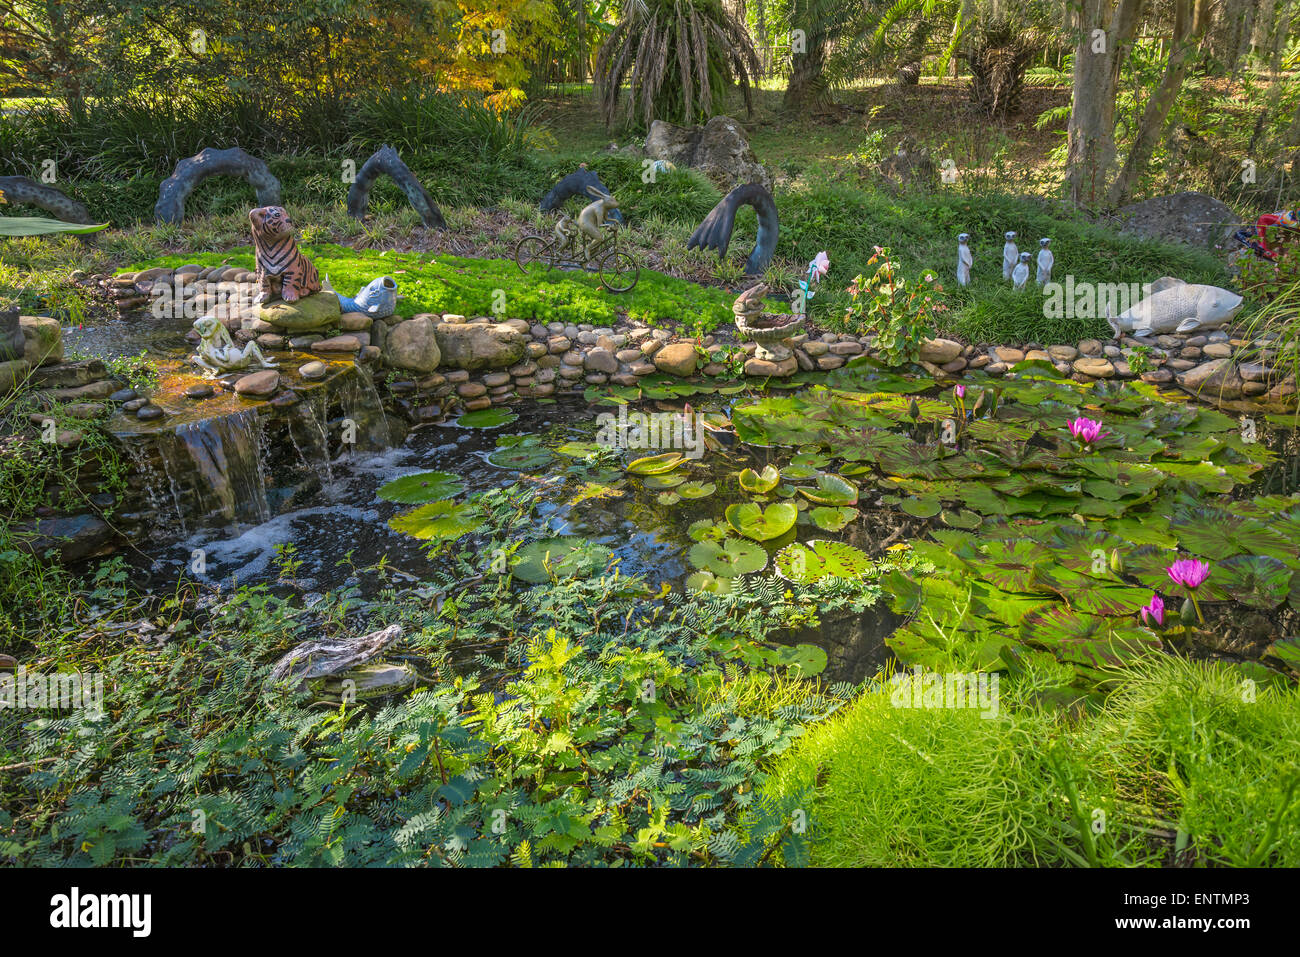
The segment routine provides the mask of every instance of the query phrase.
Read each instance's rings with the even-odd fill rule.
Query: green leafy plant
[[[892,254],[888,247],[875,247],[875,253],[867,262],[868,266],[880,263],[868,279],[859,273],[849,287],[851,301],[846,311],[845,322],[850,329],[874,333],[876,348],[883,361],[893,367],[918,359],[922,342],[933,335],[937,315],[947,308],[935,298],[942,289],[931,271],[923,271],[918,279],[909,281],[901,273],[900,265],[891,258]]]

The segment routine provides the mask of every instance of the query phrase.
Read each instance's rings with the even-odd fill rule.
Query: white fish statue
[[[1108,308],[1107,320],[1116,336],[1126,333],[1139,336],[1214,330],[1230,320],[1242,308],[1242,296],[1220,287],[1188,283],[1173,277],[1162,277],[1149,285],[1139,301],[1116,317],[1112,317]]]
[[[961,233],[958,237],[957,274],[957,281],[960,286],[968,286],[970,281],[970,273],[973,262],[973,255],[969,247],[969,234]]]
[[[364,313],[374,318],[386,318],[394,314],[397,300],[397,288],[395,280],[390,276],[382,276],[373,280],[360,290],[355,297],[350,298],[336,292],[343,313],[354,312]]]
[[[1015,241],[1017,234],[1013,231],[1007,231],[1004,235],[1005,241],[1003,252],[1003,273],[1004,279],[1011,279],[1012,273],[1018,261],[1019,253]]]
[[[1050,238],[1043,238],[1039,240],[1040,248],[1037,258],[1037,267],[1036,282],[1041,286],[1051,281],[1051,274],[1054,263],[1054,256],[1049,248],[1051,242]]]
[[[1019,261],[1013,270],[1011,278],[1015,289],[1019,290],[1024,289],[1029,277],[1030,273],[1029,263],[1031,258],[1030,253],[1024,252],[1019,254]]]

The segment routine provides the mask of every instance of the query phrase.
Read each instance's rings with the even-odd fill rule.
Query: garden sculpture
[[[608,242],[610,231],[618,229],[618,224],[609,214],[618,208],[618,201],[610,194],[601,192],[590,186],[586,192],[595,199],[580,212],[577,220],[578,228],[586,239],[585,245],[586,253],[590,256]]]
[[[783,342],[794,335],[803,327],[804,317],[800,315],[774,317],[770,320],[762,318],[764,310],[764,298],[770,289],[762,282],[743,292],[732,306],[737,330],[756,343],[755,357],[762,360],[782,362],[791,358],[793,353]]]
[[[196,353],[190,357],[193,362],[205,370],[210,379],[222,373],[240,370],[255,364],[259,368],[277,368],[276,364],[264,356],[256,342],[251,341],[241,350],[233,341],[225,325],[215,318],[209,316],[195,320],[192,327],[199,332],[201,340]]]
[[[341,311],[345,313],[363,313],[377,319],[394,315],[397,298],[397,288],[395,280],[390,276],[382,276],[373,280],[359,291],[355,297],[349,297],[336,293],[339,299]]]
[[[1015,241],[1017,234],[1013,231],[1007,231],[1004,235],[1005,241],[1003,252],[1003,273],[1004,279],[1011,279],[1012,273],[1018,260],[1019,252]]]
[[[249,215],[252,229],[256,258],[256,278],[262,289],[253,303],[267,302],[279,295],[288,304],[321,290],[322,286],[318,272],[312,263],[301,253],[296,244],[293,224],[285,210],[277,205],[253,209]]]
[[[779,219],[774,199],[769,191],[760,184],[753,183],[736,187],[715,206],[692,234],[687,243],[687,249],[714,249],[721,260],[726,255],[738,210],[745,205],[753,206],[757,214],[758,224],[755,246],[745,264],[745,275],[752,276],[761,274],[772,261],[779,236]]]
[[[813,288],[828,271],[830,265],[827,253],[823,251],[818,253],[814,260],[810,261],[805,279],[799,280],[798,285],[801,291],[804,304],[816,296]]]
[[[973,264],[973,255],[969,246],[969,233],[961,233],[958,237],[957,266],[957,281],[960,286],[969,286],[971,268]]]
[[[1049,248],[1051,240],[1047,237],[1039,239],[1040,251],[1037,256],[1037,267],[1036,282],[1041,286],[1051,281],[1051,275],[1054,262],[1054,257]]]
[[[1300,233],[1300,208],[1289,210],[1282,210],[1260,216],[1256,221],[1254,234],[1248,228],[1239,230],[1234,234],[1234,238],[1244,246],[1253,250],[1259,257],[1276,262],[1280,251],[1274,248],[1268,241],[1268,232],[1270,228],[1283,230],[1290,233]]]
[[[1208,331],[1220,327],[1238,313],[1243,301],[1242,297],[1228,290],[1208,285],[1190,284],[1173,277],[1162,277],[1149,285],[1142,299],[1117,317],[1112,317],[1107,307],[1107,320],[1116,336],[1126,333],[1141,336]]]
[[[546,194],[540,204],[541,211],[562,210],[565,202],[572,197],[577,196],[581,197],[589,195],[587,191],[592,188],[608,196],[612,192],[605,187],[596,173],[588,168],[584,162],[575,172],[564,177]],[[620,210],[613,210],[610,218],[623,225],[624,220]]]
[[[1029,265],[1031,258],[1030,253],[1026,252],[1019,253],[1019,261],[1012,272],[1012,280],[1014,288],[1018,290],[1024,289],[1030,274],[1030,269]]]

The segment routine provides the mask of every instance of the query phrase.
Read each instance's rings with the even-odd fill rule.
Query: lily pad
[[[826,540],[815,540],[806,544],[792,543],[777,554],[775,564],[779,573],[788,580],[801,584],[810,584],[828,576],[852,580],[858,580],[872,569],[871,559],[859,549],[841,542]]]
[[[728,577],[719,577],[706,570],[699,570],[688,576],[685,582],[685,586],[689,591],[704,592],[715,594],[728,594],[733,590],[735,579]]]
[[[671,451],[662,454],[635,459],[627,465],[627,471],[632,474],[651,475],[666,473],[673,470],[687,458],[682,452]]]
[[[487,457],[488,462],[497,467],[522,471],[531,471],[543,468],[555,461],[553,454],[545,447],[535,444],[520,444],[512,447],[499,448]]]
[[[463,489],[459,476],[450,473],[438,471],[429,471],[401,477],[385,484],[376,493],[380,499],[405,504],[416,504],[451,498],[460,493]]]
[[[682,484],[687,480],[685,474],[679,473],[649,474],[643,481],[645,488],[653,490],[665,490],[674,488]]]
[[[708,519],[703,519],[691,523],[687,529],[688,536],[695,542],[707,540],[720,541],[728,536],[730,530],[727,525]]]
[[[797,520],[798,511],[794,505],[787,502],[770,504],[765,508],[753,503],[733,504],[725,510],[726,521],[733,529],[748,538],[758,541],[766,541],[777,538],[791,529]]]
[[[527,582],[536,584],[548,581],[553,577],[560,580],[587,577],[604,571],[613,555],[609,548],[580,537],[558,537],[528,543],[515,552],[511,573],[515,577]]]
[[[494,428],[503,426],[517,420],[518,416],[502,408],[487,408],[463,414],[456,421],[456,425],[469,428]]]
[[[450,499],[432,502],[406,513],[392,517],[388,524],[393,529],[424,540],[454,540],[474,531],[482,524],[482,520],[470,505],[456,503]]]
[[[936,498],[931,496],[923,496],[919,497],[910,497],[903,500],[900,506],[905,513],[920,518],[930,518],[940,513],[941,509],[940,501]]]
[[[700,499],[712,495],[716,490],[716,484],[711,482],[705,483],[692,481],[684,483],[676,488],[676,493],[684,499]]]
[[[760,473],[748,468],[741,471],[738,479],[740,487],[745,491],[754,494],[764,494],[771,491],[779,482],[781,474],[774,466],[768,465]]]
[[[808,513],[811,520],[816,527],[824,531],[838,532],[848,525],[859,514],[854,507],[831,507],[819,506]]]
[[[727,538],[720,542],[702,541],[691,547],[688,556],[693,565],[699,569],[709,571],[718,577],[733,578],[762,570],[767,564],[767,553],[761,546],[740,538]]]
[[[798,492],[816,504],[830,506],[843,506],[854,505],[858,502],[859,491],[857,486],[840,476],[832,474],[823,474],[818,476],[815,489],[800,487]]]
[[[809,643],[781,647],[777,653],[777,662],[798,673],[803,677],[812,677],[824,671],[828,662],[827,652],[819,646]]]

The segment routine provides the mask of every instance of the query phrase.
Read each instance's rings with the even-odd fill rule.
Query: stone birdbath
[[[756,358],[780,363],[792,356],[792,351],[783,342],[801,331],[804,324],[804,317],[796,315],[765,316],[763,312],[763,299],[769,290],[766,284],[760,283],[741,294],[732,306],[736,327],[740,333],[757,343]]]

